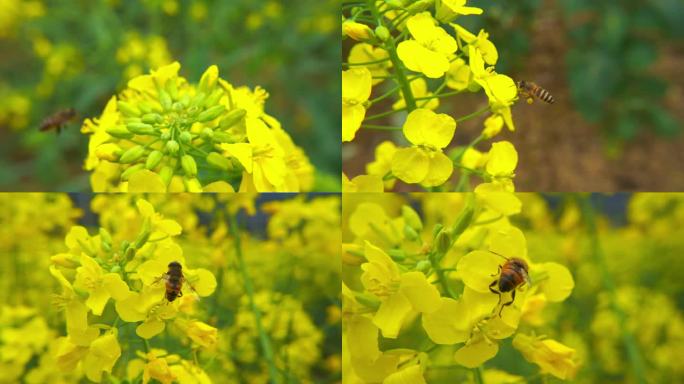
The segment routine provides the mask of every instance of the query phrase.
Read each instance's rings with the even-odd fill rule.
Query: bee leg
[[[163,275],[153,281],[152,285],[158,284],[157,283],[163,279],[167,278],[168,276],[168,274],[164,273]]]
[[[180,291],[178,291],[177,297],[182,297],[183,296],[182,291],[181,289]]]
[[[493,293],[498,295],[498,300],[497,305],[498,307],[502,300],[502,294],[501,292],[496,290],[493,288],[496,284],[499,281],[495,280],[489,286],[489,290]]]
[[[500,275],[502,268],[501,264],[500,266],[499,264],[497,273],[491,275],[489,275],[493,277],[496,276]]]
[[[512,305],[515,299],[516,294],[516,290],[513,290],[512,292],[511,301],[508,302],[502,305],[500,310],[499,313],[499,317],[501,317],[501,313],[504,307]]]

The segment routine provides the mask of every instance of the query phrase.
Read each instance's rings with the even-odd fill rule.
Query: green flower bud
[[[158,150],[154,150],[148,155],[145,166],[148,170],[151,170],[157,167],[157,166],[161,161],[163,157],[164,156],[162,152]]]
[[[141,123],[130,123],[127,125],[127,129],[131,132],[141,135],[149,135],[155,133],[155,129],[152,125],[140,122]]]
[[[204,92],[199,92],[191,99],[190,103],[190,107],[197,107],[203,104],[203,103],[207,96]]]
[[[220,129],[226,129],[230,128],[240,122],[246,115],[246,110],[241,108],[237,108],[232,110],[228,112],[224,118],[220,121],[219,125]]]
[[[165,148],[166,152],[172,155],[175,155],[178,151],[180,147],[179,143],[174,140],[170,140],[166,142]]]
[[[100,238],[103,243],[106,243],[110,245],[112,244],[112,238],[110,233],[104,228],[100,228],[99,231]]]
[[[178,112],[182,111],[185,107],[181,102],[174,102],[171,108],[173,111]]]
[[[213,129],[206,127],[201,132],[201,137],[208,141],[212,139],[214,133]]]
[[[472,220],[474,213],[474,207],[470,204],[466,204],[463,210],[460,214],[452,228],[452,233],[456,238],[461,235],[470,224]]]
[[[422,272],[426,272],[430,269],[431,265],[430,261],[426,260],[420,260],[416,265],[416,270]]]
[[[115,265],[110,268],[110,273],[119,273],[121,271],[121,267],[119,265]]]
[[[128,139],[133,138],[134,134],[127,130],[126,126],[122,125],[117,125],[115,126],[106,128],[105,131],[110,135],[116,138],[123,139]]]
[[[159,172],[160,177],[164,183],[168,186],[173,176],[174,172],[172,167],[168,166],[163,166]]]
[[[191,177],[195,177],[197,174],[197,166],[195,161],[193,157],[189,155],[184,155],[181,159],[181,164],[182,168],[187,176]]]
[[[167,131],[163,131],[160,136],[161,140],[167,141],[168,140],[171,138],[171,134],[169,130],[165,130]]]
[[[221,89],[216,89],[211,93],[209,97],[207,97],[203,104],[203,106],[208,107],[210,107],[218,104],[219,101],[224,94],[223,90]]]
[[[134,247],[139,249],[140,248],[147,242],[151,233],[151,226],[150,219],[146,218],[143,223],[143,225],[141,231],[136,239],[135,244],[134,242]]]
[[[375,32],[376,36],[383,42],[390,38],[390,33],[388,29],[384,26],[380,26],[376,27]]]
[[[405,224],[404,229],[404,235],[406,239],[410,241],[414,241],[418,239],[419,236],[417,232],[410,226]]]
[[[422,220],[412,207],[408,205],[403,205],[401,209],[402,211],[402,216],[406,224],[416,231],[421,231],[423,228]]]
[[[207,163],[219,169],[226,171],[232,169],[232,164],[230,160],[216,152],[210,152],[206,157]]]
[[[191,142],[192,140],[192,135],[191,133],[187,131],[183,131],[179,136],[180,141],[185,144],[187,144]]]
[[[406,254],[404,250],[398,249],[391,249],[386,253],[393,259],[397,261],[401,261],[405,260],[406,256]]]
[[[171,107],[173,103],[173,101],[170,95],[165,91],[160,89],[159,94],[159,98],[161,105],[162,106],[164,110],[170,110]]]
[[[214,106],[209,108],[200,113],[197,118],[197,121],[202,122],[207,122],[215,119],[219,116],[225,111],[225,107],[222,105],[216,105]]]
[[[132,163],[138,160],[144,155],[145,149],[142,145],[139,145],[132,147],[127,150],[123,153],[119,159],[119,162],[125,164]]]
[[[407,11],[412,14],[413,14],[424,11],[425,10],[431,6],[434,1],[435,0],[420,0],[408,6]]]
[[[441,230],[442,230],[443,226],[441,223],[437,223],[433,228],[432,233],[432,238],[435,239]]]
[[[369,293],[363,293],[354,291],[354,297],[358,303],[362,304],[366,307],[373,309],[377,309],[380,307],[381,301],[375,296]]]
[[[218,131],[214,131],[213,133],[212,140],[216,142],[223,143],[234,143],[238,140],[232,135],[225,132]]]
[[[130,167],[129,167],[123,172],[122,173],[120,177],[122,181],[128,181],[131,176],[141,170],[144,169],[145,165],[143,164],[136,164]]]
[[[449,250],[451,246],[451,242],[452,238],[450,231],[447,229],[443,229],[437,236],[435,243],[435,249],[438,253],[442,254],[446,254]]]
[[[141,119],[143,123],[152,124],[158,123],[162,121],[162,117],[160,114],[156,113],[148,113],[144,115],[143,115]]]
[[[118,101],[117,104],[118,109],[124,116],[131,117],[136,117],[140,116],[141,113],[139,109],[135,106],[127,102],[123,101]]]

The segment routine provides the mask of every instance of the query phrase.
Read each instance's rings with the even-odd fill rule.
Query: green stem
[[[389,126],[379,125],[375,125],[365,124],[360,128],[369,129],[380,130],[399,131],[403,129],[400,127]]]
[[[280,381],[278,377],[278,371],[274,359],[273,351],[270,339],[263,328],[261,318],[261,313],[255,302],[253,284],[250,276],[248,272],[243,258],[239,231],[238,230],[236,215],[230,215],[230,232],[234,239],[236,256],[238,263],[238,268],[242,276],[244,285],[248,298],[251,309],[254,315],[255,323],[259,336],[260,343],[262,348],[263,357],[269,369],[270,380],[272,384],[278,384]]]
[[[400,86],[409,111],[416,109],[416,103],[410,87],[410,85],[405,74],[403,64],[399,58],[396,50],[396,46],[394,40],[390,38],[384,44],[386,50],[388,51],[389,57],[396,71],[396,79]],[[379,26],[383,26],[382,16],[378,12],[374,0],[368,0],[368,7],[376,18]]]
[[[460,123],[461,122],[465,121],[478,116],[490,110],[490,106],[488,104],[488,106],[484,108],[465,116],[456,119],[456,122]]]
[[[369,116],[364,119],[364,121],[367,121],[377,119],[391,115],[405,110],[405,108],[401,108],[399,109],[395,109]]]
[[[594,208],[589,196],[585,195],[578,198],[578,202],[580,206],[585,223],[590,242],[590,251],[592,256],[599,267],[603,282],[604,287],[608,292],[611,301],[612,309],[618,319],[623,340],[632,369],[638,383],[646,383],[645,374],[645,366],[638,345],[634,336],[627,328],[627,316],[620,306],[617,300],[616,286],[612,276],[606,263],[599,239]]]
[[[484,384],[485,382],[483,377],[482,366],[477,366],[479,367],[473,368],[475,383],[478,384]]]
[[[380,59],[366,62],[358,62],[352,63],[350,62],[346,63],[342,63],[343,66],[351,67],[356,66],[365,66],[383,63],[389,60],[388,58],[382,58],[384,59]]]

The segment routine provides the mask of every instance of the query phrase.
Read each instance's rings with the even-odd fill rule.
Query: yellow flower
[[[161,283],[156,287],[144,287],[142,292],[132,292],[125,298],[116,302],[116,311],[122,320],[128,322],[143,322],[136,327],[136,334],[142,338],[149,339],[162,332],[166,326],[165,321],[176,316],[177,312],[176,306],[163,302],[164,292],[164,288]]]
[[[355,375],[366,382],[381,382],[386,377],[396,370],[400,360],[400,355],[386,354],[379,350],[378,343],[378,329],[369,318],[362,316],[354,316],[346,323],[345,336],[343,342],[344,346],[348,348],[348,353],[343,353],[343,357],[347,357]]]
[[[412,40],[406,40],[400,43],[397,48],[397,54],[407,68],[413,71],[420,72],[430,78],[441,78],[450,67],[449,58],[458,48],[456,41],[443,29],[435,25],[435,21],[432,17],[429,12],[423,12],[410,17],[406,23],[407,27],[413,38]]]
[[[510,131],[514,131],[515,127],[511,115],[510,108],[517,96],[517,88],[514,81],[510,77],[494,72],[492,67],[485,69],[485,60],[480,50],[471,45],[469,48],[469,65],[474,77],[474,81],[483,87],[488,97],[492,112],[501,117]]]
[[[477,49],[481,54],[487,64],[492,65],[496,64],[498,57],[498,53],[496,47],[488,38],[488,34],[485,30],[480,30],[479,34],[476,36],[461,26],[453,23],[451,25],[455,30],[458,38],[468,45]]]
[[[449,69],[446,74],[446,85],[450,88],[459,91],[464,90],[470,87],[474,80],[473,75],[468,64],[461,58],[457,58],[451,62]]]
[[[134,359],[129,362],[127,369],[129,379],[133,380],[139,377],[142,371],[142,382],[146,384],[153,379],[165,384],[170,384],[178,379],[171,369],[170,363],[172,364],[181,361],[177,355],[169,355],[165,350],[153,348],[148,353],[144,354],[138,350],[136,353],[142,359]]]
[[[85,303],[95,315],[100,316],[104,308],[110,297],[119,300],[125,298],[129,293],[129,288],[118,273],[105,273],[96,260],[82,253],[80,260],[82,265],[76,269],[76,278],[74,282],[74,287],[88,292],[89,296]]]
[[[392,159],[397,149],[396,145],[391,141],[382,141],[375,149],[375,160],[366,165],[366,170],[367,174],[376,176],[383,178],[391,171]],[[389,190],[395,185],[396,179],[392,178],[384,182],[385,189]]]
[[[478,15],[483,13],[482,8],[464,6],[468,0],[437,0],[435,7],[436,9],[436,18],[443,23],[447,23],[453,20],[459,15]]]
[[[243,183],[252,183],[257,192],[282,192],[286,190],[285,185],[287,171],[284,151],[277,141],[272,130],[260,119],[247,119],[247,136],[250,143],[220,144],[225,154],[236,158],[244,168]]]
[[[111,373],[113,368],[121,354],[121,349],[117,339],[116,332],[111,332],[99,337],[91,343],[87,354],[82,361],[82,366],[87,378],[95,382],[100,382],[102,378],[102,373],[105,372]]]
[[[447,181],[453,172],[453,163],[442,151],[452,140],[456,127],[456,120],[445,114],[437,114],[432,111],[418,108],[409,114],[403,127],[403,131],[408,141],[415,145],[410,148],[398,149],[392,158],[392,173],[401,180],[407,183],[419,183],[427,187],[440,185]]]
[[[367,291],[378,297],[381,301],[380,307],[373,318],[373,323],[381,330],[384,337],[391,338],[396,338],[403,323],[412,311],[424,313],[430,313],[436,311],[441,305],[439,292],[427,279],[423,273],[419,272],[400,273],[398,267],[394,262],[384,251],[366,241],[364,254],[368,262],[361,265],[363,272],[360,279]]]
[[[353,193],[356,192],[384,192],[384,186],[382,178],[380,176],[372,175],[359,175],[350,180],[343,172],[342,177],[342,182],[343,192]]]
[[[527,361],[537,364],[541,369],[542,373],[549,373],[558,378],[564,380],[573,380],[578,369],[579,365],[575,356],[576,354],[575,350],[560,343],[552,339],[545,339],[518,333],[513,340],[513,346],[521,352]]]
[[[370,96],[372,85],[372,76],[370,71],[366,67],[354,68],[342,72],[342,142],[353,140],[365,117],[366,110],[364,104]]]
[[[216,345],[217,339],[217,328],[211,326],[203,322],[194,320],[176,319],[175,323],[183,332],[187,336],[195,343],[205,348],[211,348]]]
[[[392,65],[387,51],[379,47],[375,47],[366,43],[357,43],[351,49],[348,58],[348,64],[356,64],[374,62],[379,62],[374,64],[366,64],[362,66],[368,69],[374,78],[372,81],[372,85],[374,85],[384,81],[383,76],[387,76]]]
[[[488,160],[485,168],[487,173],[494,178],[514,178],[514,171],[517,166],[518,156],[514,146],[509,141],[499,141],[501,142],[492,143],[490,151],[489,150]]]

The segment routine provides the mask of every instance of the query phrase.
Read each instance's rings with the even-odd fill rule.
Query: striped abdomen
[[[543,101],[547,103],[552,104],[555,102],[554,98],[548,91],[541,87],[537,85],[535,85],[533,92],[536,97]]]
[[[170,302],[174,301],[176,298],[182,296],[181,290],[182,286],[182,276],[169,275],[166,280],[166,291],[165,298]]]

